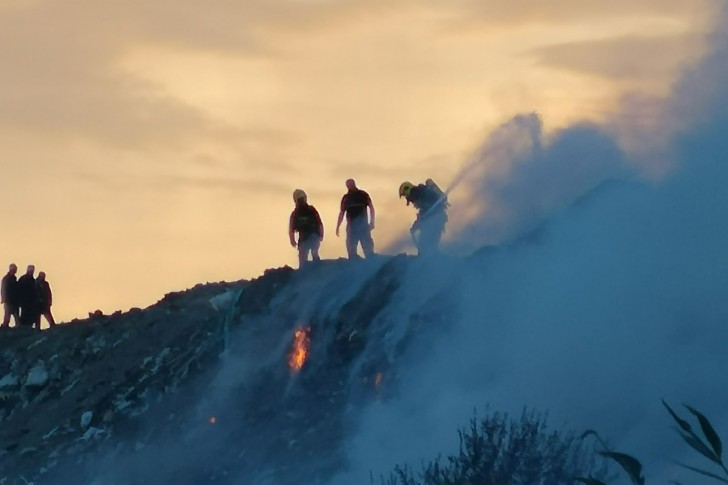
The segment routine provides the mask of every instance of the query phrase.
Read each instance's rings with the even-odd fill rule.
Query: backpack
[[[413,201],[412,201],[416,208],[424,212],[428,211],[436,204],[440,201],[441,195],[438,190],[433,189],[433,188],[423,184],[420,184],[413,189],[415,196]]]

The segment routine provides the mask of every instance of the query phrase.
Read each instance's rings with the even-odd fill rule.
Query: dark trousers
[[[50,306],[45,308],[38,310],[36,317],[37,318],[35,322],[35,326],[39,331],[41,328],[41,317],[45,317],[50,327],[55,326],[56,323],[52,314]]]
[[[365,257],[368,257],[374,254],[374,243],[372,238],[367,216],[362,216],[347,222],[347,233],[346,246],[349,259],[358,258],[357,251],[358,245],[361,244]]]
[[[40,318],[40,310],[34,305],[27,306],[20,306],[20,322],[22,326],[33,327]]]
[[[9,326],[11,316],[13,316],[15,320],[15,326],[17,327],[20,323],[19,309],[17,305],[12,304],[8,303],[4,303],[4,315],[2,323],[2,326]]]

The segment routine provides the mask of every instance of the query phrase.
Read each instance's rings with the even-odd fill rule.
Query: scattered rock
[[[87,429],[89,426],[93,417],[93,412],[89,411],[85,411],[81,416],[80,423],[82,429]]]
[[[19,378],[13,374],[6,374],[0,381],[0,390],[7,390],[10,388],[17,388],[19,385]]]
[[[50,431],[44,435],[43,435],[42,439],[45,440],[49,439],[51,437],[56,434],[56,433],[59,428],[60,427],[56,426]]]
[[[47,370],[43,361],[41,361],[30,370],[26,379],[25,386],[28,387],[42,387],[46,385],[49,379],[49,375]]]
[[[38,450],[37,449],[36,447],[27,447],[23,449],[19,452],[20,456],[23,456],[32,453],[33,453]]]
[[[217,311],[228,309],[233,302],[234,304],[233,300],[237,292],[238,291],[227,291],[208,300],[213,308]]]
[[[217,361],[219,353],[217,334],[221,316],[210,303],[211,298],[226,295],[220,311],[226,311],[242,285],[238,283],[205,285],[169,296],[164,302],[145,309],[134,308],[125,313],[104,314],[101,310],[91,312],[88,320],[75,319],[75,325],[62,325],[51,333],[13,331],[1,342],[0,359],[0,485],[18,483],[54,483],[56,463],[76,463],[80,473],[102,442],[111,449],[144,448],[153,433],[165,432],[169,427],[152,420],[150,429],[141,426],[150,410],[166,410],[167,402],[180,403],[180,412],[186,416],[191,405],[178,392],[197,392],[197,378]]]
[[[80,439],[83,441],[87,441],[93,439],[99,438],[105,434],[105,431],[102,429],[94,427],[90,427],[84,434]]]

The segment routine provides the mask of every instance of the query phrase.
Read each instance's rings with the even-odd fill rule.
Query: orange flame
[[[310,327],[303,327],[296,330],[294,335],[292,349],[288,361],[289,366],[294,372],[298,372],[301,370],[307,359],[309,354],[310,340]]]

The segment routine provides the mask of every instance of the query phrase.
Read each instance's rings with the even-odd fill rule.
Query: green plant
[[[723,460],[721,439],[706,416],[687,404],[683,405],[698,422],[702,436],[697,433],[688,421],[680,417],[663,399],[663,404],[677,425],[676,431],[689,446],[720,468],[720,470],[714,472],[688,465],[678,463],[681,467],[723,483],[728,483],[728,469]],[[595,431],[589,430],[583,434],[582,439],[592,434],[600,442],[604,449],[599,454],[616,462],[627,474],[633,485],[644,485],[645,480],[642,474],[642,465],[637,459],[630,455],[609,450]],[[576,481],[588,485],[606,485],[604,482],[592,476],[576,478]]]

